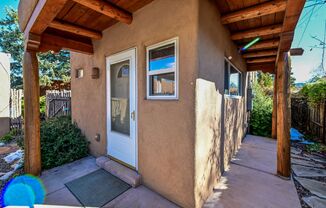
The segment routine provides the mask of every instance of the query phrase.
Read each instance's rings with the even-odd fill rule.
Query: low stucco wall
[[[244,124],[246,111],[245,107],[246,85],[246,66],[234,43],[231,41],[229,32],[220,22],[220,15],[215,2],[208,0],[201,0],[199,4],[198,33],[198,78],[196,82],[196,126],[195,149],[195,188],[194,192],[195,196],[196,207],[201,207],[206,199],[211,194],[221,175],[229,163],[231,158],[239,147],[244,134]],[[238,98],[227,98],[224,94],[224,57],[232,56],[231,62],[242,71],[243,82],[242,96]]]
[[[95,155],[106,155],[106,72],[105,57],[133,47],[137,48],[138,119],[138,170],[142,176],[144,184],[181,206],[186,207],[194,207],[194,185],[193,181],[194,175],[194,139],[195,133],[194,129],[195,123],[194,115],[196,68],[196,16],[197,0],[156,0],[133,14],[133,21],[131,25],[127,25],[119,23],[104,31],[102,40],[93,42],[94,46],[94,56],[89,56],[75,53],[71,54],[72,76],[72,116],[89,140],[91,153]],[[146,100],[146,46],[179,36],[179,99],[172,101]],[[91,67],[100,67],[100,79],[91,79]],[[75,79],[74,69],[84,68],[84,77],[80,79]],[[101,134],[101,141],[97,142],[93,139],[96,133]]]

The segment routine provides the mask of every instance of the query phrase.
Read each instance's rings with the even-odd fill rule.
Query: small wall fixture
[[[78,79],[83,77],[83,69],[81,68],[77,69],[76,68],[75,74],[75,78],[77,78]]]
[[[93,67],[92,70],[92,74],[91,75],[92,79],[99,79],[99,68],[97,67]]]

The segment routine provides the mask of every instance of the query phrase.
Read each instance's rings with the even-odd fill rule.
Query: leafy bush
[[[46,96],[40,96],[39,103],[40,101],[40,113],[41,115],[45,115],[46,109]],[[24,101],[22,98],[21,105],[22,111],[22,115],[24,115]]]
[[[318,104],[325,101],[326,99],[326,79],[321,79],[313,83],[309,83],[305,85],[304,86],[299,93],[308,99],[309,104],[313,105]]]
[[[61,117],[53,118],[48,120],[41,123],[41,146],[42,164],[42,168],[47,169],[62,165],[63,164],[71,162],[81,158],[87,156],[88,152],[88,143],[85,137],[81,132],[81,131],[76,124],[73,124],[70,117],[63,116]]]
[[[1,137],[0,138],[0,142],[7,143],[11,142],[14,138],[13,134],[11,133],[13,132],[9,132],[7,133]]]
[[[326,153],[326,145],[324,145],[320,143],[313,143],[315,144],[306,145],[306,150],[309,152],[315,152],[322,153]]]
[[[39,100],[40,100],[40,112],[41,114],[45,114],[46,108],[46,96],[41,96]]]
[[[253,89],[255,93],[255,97],[253,100],[253,109],[251,115],[250,128],[251,126],[251,133],[254,135],[269,137],[271,136],[272,122],[272,116],[273,100],[271,96],[267,95],[266,94],[261,86],[257,83],[253,84]]]

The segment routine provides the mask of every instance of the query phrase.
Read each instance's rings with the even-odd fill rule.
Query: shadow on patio
[[[276,140],[249,135],[247,135],[242,144],[240,149],[236,155],[232,160],[229,169],[223,175],[218,186],[215,187],[214,192],[209,198],[204,205],[205,208],[235,208],[233,207],[242,208],[259,208],[263,207],[276,208],[297,208],[301,207],[297,193],[294,184],[292,180],[284,180],[275,175],[276,171]]]

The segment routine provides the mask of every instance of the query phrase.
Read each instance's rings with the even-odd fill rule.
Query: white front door
[[[107,145],[108,155],[113,157],[131,166],[136,168],[136,153],[137,155],[136,147],[136,59],[136,49],[130,49],[130,50],[107,57],[106,62],[107,60]]]

